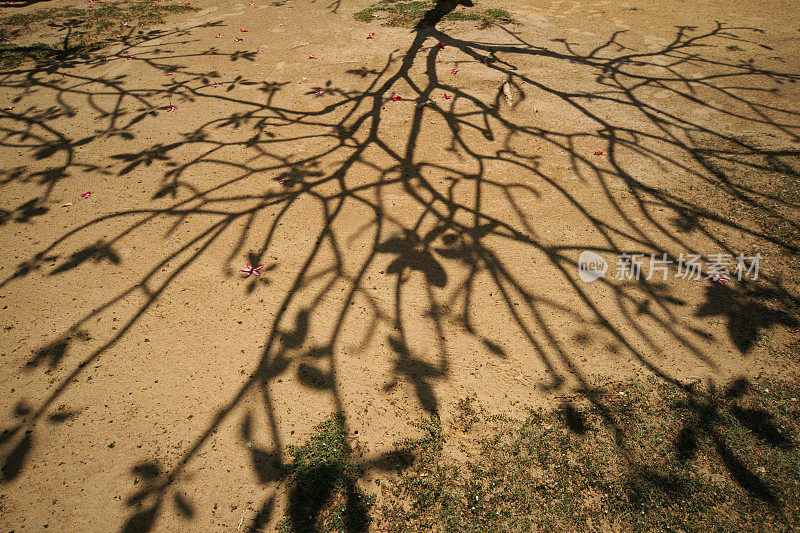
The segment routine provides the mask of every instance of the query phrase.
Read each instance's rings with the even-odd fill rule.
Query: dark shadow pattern
[[[566,205],[604,244],[587,248],[600,254],[654,254],[678,261],[674,249],[701,254],[689,242],[708,242],[734,256],[720,229],[741,234],[788,253],[798,252],[797,242],[755,230],[738,217],[722,215],[675,191],[655,187],[645,178],[637,178],[631,158],[665,172],[681,173],[724,198],[798,228],[797,222],[768,206],[780,200],[730,177],[737,172],[800,171],[797,151],[765,148],[714,126],[733,119],[783,134],[798,142],[798,111],[760,102],[758,98],[799,80],[800,75],[703,57],[703,49],[751,32],[754,28],[677,28],[673,41],[658,49],[635,51],[616,32],[601,46],[582,52],[575,43],[531,44],[509,31],[501,43],[464,41],[435,29],[442,9],[427,15],[404,54],[389,57],[381,69],[370,65],[344,72],[358,79],[357,90],[342,81],[325,86],[325,98],[308,97],[313,105],[283,105],[284,84],[193,70],[192,62],[197,56],[251,62],[255,52],[224,53],[214,48],[193,56],[178,51],[198,30],[218,26],[211,23],[184,30],[125,35],[120,51],[69,55],[0,75],[0,85],[19,93],[16,109],[0,112],[0,144],[26,150],[51,167],[30,171],[24,165],[2,174],[2,186],[42,187],[38,197],[2,214],[0,224],[33,224],[45,213],[56,185],[88,171],[111,176],[112,172],[75,156],[80,147],[106,138],[136,139],[136,124],[164,115],[164,106],[198,101],[235,107],[229,115],[212,117],[177,140],[107,155],[119,165],[115,177],[129,176],[142,167],[166,170],[151,204],[100,216],[69,230],[18,265],[16,272],[0,281],[0,287],[22,284],[37,271],[55,277],[96,262],[113,267],[125,262],[117,243],[154,221],[169,221],[172,231],[189,218],[205,220],[203,230],[187,237],[134,283],[76,321],[47,346],[35,350],[25,370],[69,365],[70,371],[2,436],[4,482],[20,476],[43,420],[59,421],[52,408],[83,370],[134,329],[176,279],[231,231],[239,232],[227,255],[229,268],[243,255],[254,265],[263,263],[291,209],[304,201],[319,208],[302,231],[315,236],[298,271],[280,286],[281,305],[266,330],[256,369],[170,469],[145,461],[131,472],[144,483],[127,501],[131,514],[124,531],[151,531],[160,513],[173,512],[189,521],[196,514],[192,503],[174,491],[185,470],[211,436],[255,393],[267,415],[273,446],[251,449],[252,465],[264,485],[284,478],[286,464],[270,384],[292,372],[310,393],[329,396],[332,411],[345,415],[334,354],[356,298],[369,309],[363,339],[384,338],[393,356],[393,384],[408,383],[422,409],[433,415],[441,408],[435,385],[450,378],[452,361],[444,332],[456,323],[493,357],[507,358],[506,339],[493,338],[476,323],[476,315],[488,305],[476,288],[484,284],[507,317],[505,336],[525,341],[528,353],[549,371],[542,389],[557,390],[572,382],[603,411],[623,450],[625,438],[612,413],[592,391],[589,373],[547,317],[557,311],[580,331],[575,343],[605,345],[612,354],[629,357],[666,381],[678,382],[659,362],[665,337],[714,370],[708,333],[686,323],[683,300],[657,280],[602,280],[591,286],[577,282],[577,254],[587,247],[550,241],[526,203],[549,194],[548,205]],[[734,345],[746,354],[765,330],[777,325],[797,327],[797,298],[780,279],[763,276],[757,283],[708,287],[695,316],[724,319]],[[697,452],[697,439],[708,436],[733,477],[754,496],[777,504],[768,486],[742,464],[714,428],[717,407],[698,392],[695,421],[677,436],[678,453],[688,461]],[[504,80],[492,102],[441,79],[437,64],[443,46],[458,50],[465,60]],[[67,357],[70,347],[104,312],[134,295],[145,302],[79,363]],[[289,513],[298,518],[314,515],[332,488],[318,480],[342,477],[323,466],[301,477],[289,497]],[[591,126],[537,127],[518,113],[533,97],[566,105]],[[568,63],[596,79],[596,90],[584,91],[526,73],[533,61]],[[146,88],[130,89],[125,75],[89,75],[108,61],[137,61],[154,74],[181,74]],[[731,414],[772,446],[790,443],[761,412],[737,407]],[[570,305],[511,268],[509,257],[520,254],[533,258],[534,272],[568,287]],[[370,236],[371,248],[358,253],[355,269],[340,223],[356,207],[366,214],[357,234]],[[79,101],[98,112],[97,131],[87,135],[59,130],[57,122],[78,112],[69,102]],[[412,285],[435,338],[421,350],[405,317]],[[326,297],[345,286],[335,319],[322,338],[312,333]],[[403,97],[409,127],[389,133],[383,124],[400,86],[413,97]],[[699,123],[646,95],[654,89],[717,118]],[[566,158],[572,167],[559,174],[523,146],[528,142]],[[234,177],[200,188],[190,176],[212,164],[227,169]],[[379,270],[394,285],[387,306],[366,283],[367,273]],[[18,104],[37,90],[56,93],[61,107],[39,109]],[[254,219],[265,212],[273,216],[258,248],[246,248]],[[364,461],[365,468],[389,468],[411,459],[386,455]],[[563,413],[574,432],[587,431],[580,412],[566,404]],[[271,521],[275,502],[271,497],[256,514],[257,528]],[[566,174],[594,191],[591,198],[566,185]],[[671,484],[651,472],[642,472],[641,484]],[[242,424],[242,442],[251,441],[253,411]],[[521,181],[498,179],[494,167],[526,177]],[[612,305],[598,305],[593,286],[606,290]],[[354,499],[352,524],[361,527],[366,519]],[[615,217],[600,216],[592,200],[604,201]],[[441,158],[426,148],[432,137],[444,146]],[[633,113],[636,120],[613,118],[608,108]],[[257,292],[264,280],[253,279],[244,290]],[[259,97],[243,98],[236,88],[246,87]],[[229,157],[232,150],[245,150],[247,159]],[[308,148],[293,153],[292,142]],[[222,81],[227,90],[211,90]]]

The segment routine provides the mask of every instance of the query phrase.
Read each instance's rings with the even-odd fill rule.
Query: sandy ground
[[[131,27],[129,40],[82,59],[0,73],[0,135],[0,281],[1,527],[13,531],[231,531],[273,527],[281,517],[287,489],[277,477],[287,444],[301,444],[328,413],[344,412],[369,486],[385,469],[392,441],[415,433],[408,423],[470,394],[494,409],[520,415],[527,406],[546,406],[608,380],[655,376],[669,380],[718,382],[761,373],[793,375],[796,366],[780,349],[796,331],[797,278],[784,259],[796,242],[765,237],[761,227],[728,206],[735,199],[756,204],[769,197],[757,187],[762,175],[796,169],[800,136],[800,4],[791,0],[481,1],[480,6],[508,8],[521,24],[480,30],[471,23],[444,23],[424,31],[355,21],[351,14],[373,4],[368,0],[255,2],[192,0],[201,10],[142,33]],[[726,286],[679,276],[678,258],[701,254],[706,276],[713,254],[751,257],[762,254],[758,281],[733,279]],[[609,262],[605,278],[589,283],[578,277],[578,256],[589,249]],[[618,254],[642,254],[642,279],[618,276]],[[648,280],[652,255],[670,261]],[[247,264],[263,264],[259,276],[242,277]],[[781,214],[796,225],[797,209]]]

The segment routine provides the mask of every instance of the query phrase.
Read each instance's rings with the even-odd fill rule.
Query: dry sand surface
[[[232,531],[274,527],[282,515],[287,490],[277,474],[288,444],[303,444],[316,424],[333,412],[345,413],[369,487],[380,475],[392,442],[416,432],[408,423],[471,394],[494,410],[517,414],[607,381],[643,378],[724,383],[738,376],[794,373],[793,361],[780,350],[796,330],[797,277],[787,263],[797,239],[773,237],[732,203],[757,204],[771,197],[763,176],[797,175],[800,123],[800,7],[795,0],[480,1],[478,7],[505,7],[520,23],[481,29],[471,22],[444,22],[425,30],[356,21],[352,14],[374,4],[371,0],[191,1],[199,10],[142,32],[123,26],[131,39],[83,57],[0,73],[0,125],[0,256],[1,526],[4,531]],[[726,286],[679,276],[678,257],[702,254],[706,276],[712,254],[753,255],[763,256],[757,281],[733,278]],[[589,283],[578,278],[578,256],[589,249],[609,262],[605,278]],[[642,279],[617,278],[617,256],[642,253]],[[672,262],[648,280],[651,253]],[[797,203],[780,214],[796,229]],[[26,11],[70,3],[58,0],[14,9]],[[258,276],[243,277],[246,264],[263,265]]]

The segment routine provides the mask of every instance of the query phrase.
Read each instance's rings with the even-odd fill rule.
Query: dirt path
[[[615,2],[490,2],[511,11],[521,24],[479,29],[470,23],[444,23],[423,31],[355,21],[352,14],[373,4],[365,0],[229,3],[200,0],[198,13],[174,20],[82,59],[0,73],[0,132],[2,243],[0,258],[2,453],[2,526],[8,530],[230,531],[277,523],[286,502],[279,474],[286,445],[303,443],[314,425],[332,412],[346,413],[348,429],[358,440],[367,484],[386,473],[390,443],[413,432],[407,423],[470,394],[502,411],[517,412],[607,380],[656,375],[668,380],[726,382],[737,376],[796,371],[780,348],[797,333],[797,278],[783,257],[797,251],[796,238],[773,236],[745,213],[775,199],[764,180],[797,179],[800,120],[800,9],[793,1]],[[733,278],[725,287],[705,280],[712,254],[751,257],[762,255],[758,280]],[[609,263],[604,279],[581,281],[576,262],[583,251],[593,251]],[[619,254],[642,254],[642,279],[617,279]],[[677,260],[702,255],[702,279],[682,279]],[[797,231],[797,199],[770,215]],[[668,260],[648,281],[652,256]],[[246,264],[263,265],[258,276],[242,277]]]

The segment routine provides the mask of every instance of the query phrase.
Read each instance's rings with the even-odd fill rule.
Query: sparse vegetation
[[[157,4],[142,0],[103,3],[97,2],[93,8],[54,8],[0,18],[0,71],[16,67],[28,60],[62,59],[100,49],[111,38],[118,33],[125,39],[129,39],[136,29],[164,22],[164,15],[198,10],[188,5]],[[26,44],[20,42],[44,24],[58,35],[58,42]],[[121,26],[124,22],[131,26]]]
[[[379,527],[389,531],[565,531],[602,530],[645,531],[790,531],[800,526],[800,459],[795,439],[800,432],[800,386],[790,383],[736,380],[723,391],[684,390],[653,381],[608,389],[595,403],[566,403],[557,412],[533,412],[525,421],[489,414],[478,408],[477,421],[471,400],[460,403],[452,431],[445,431],[436,416],[418,425],[423,431],[421,438],[400,442],[399,449],[417,456],[413,466],[383,487],[385,502]],[[452,450],[458,450],[466,459],[455,460]]]
[[[294,460],[287,468],[286,479],[291,489],[286,515],[279,526],[279,531],[352,531],[364,529],[370,522],[369,512],[374,503],[375,497],[362,491],[357,485],[357,480],[362,474],[361,470],[351,459],[351,451],[344,428],[344,416],[334,415],[315,427],[315,432],[307,443],[301,447],[289,446],[288,451]]]
[[[427,12],[435,7],[435,1],[411,1],[409,2],[382,2],[377,5],[358,12],[354,15],[356,19],[365,22],[370,22],[374,20],[382,20],[386,24],[402,26],[410,26],[419,22]],[[445,15],[441,20],[452,21],[471,21],[478,22],[482,28],[495,24],[502,23],[516,23],[511,13],[504,9],[492,8],[481,11],[477,10],[454,10]]]

